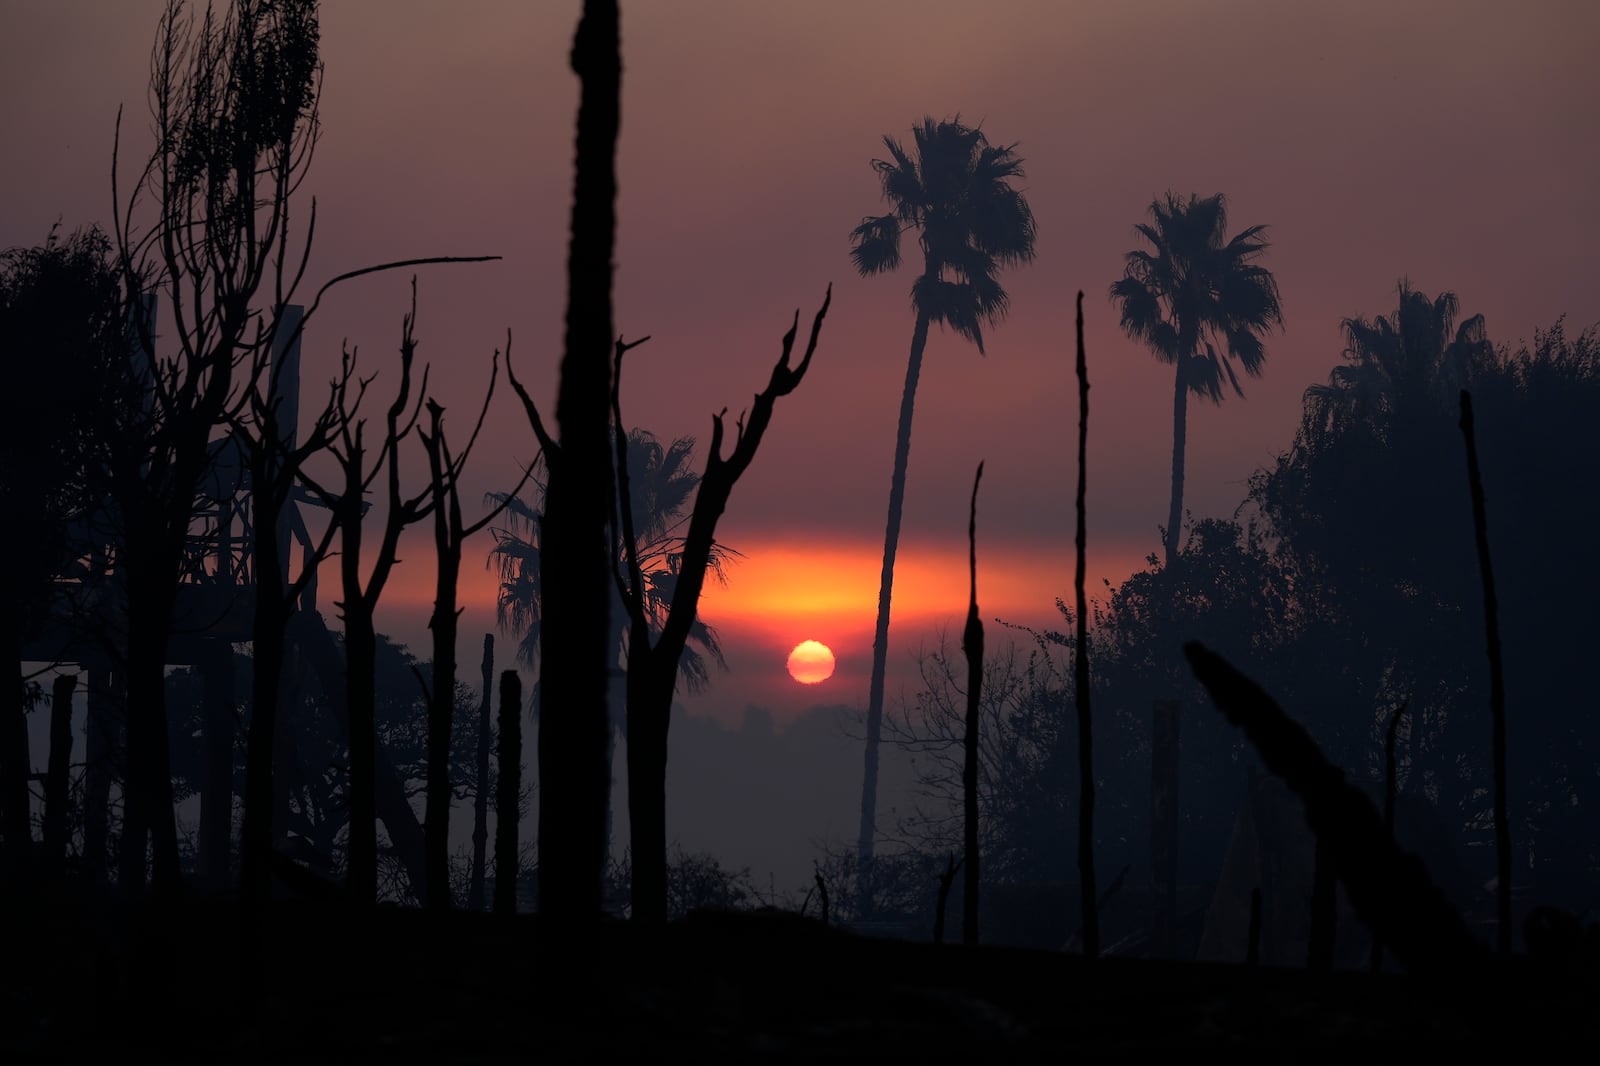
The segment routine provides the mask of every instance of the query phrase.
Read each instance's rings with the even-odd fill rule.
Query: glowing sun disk
[[[830,678],[834,671],[836,663],[834,654],[827,646],[815,640],[806,640],[796,646],[792,651],[787,662],[788,672],[798,681],[804,684],[815,684]]]

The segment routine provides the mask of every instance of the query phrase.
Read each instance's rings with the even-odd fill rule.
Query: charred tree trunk
[[[220,892],[228,887],[230,873],[233,793],[234,718],[232,645],[225,641],[213,641],[205,662],[201,665],[204,687],[204,723],[205,760],[199,842],[199,858],[204,883],[207,891]]]
[[[437,561],[435,606],[429,625],[433,638],[433,671],[428,720],[428,758],[425,839],[428,897],[432,909],[447,910],[451,905],[448,877],[448,834],[452,789],[450,773],[457,668],[456,651],[460,610],[457,606],[457,591],[464,540],[484,527],[516,497],[529,475],[493,510],[469,526],[464,522],[459,496],[460,477],[483,424],[496,379],[493,375],[477,425],[460,456],[453,456],[443,433],[443,407],[428,399],[430,430],[419,432],[428,458]],[[487,719],[480,726],[479,748],[480,778],[487,774]],[[492,664],[492,638],[485,638],[485,703]],[[481,897],[481,839],[475,839],[479,864],[474,867]]]
[[[181,890],[165,696],[165,666],[177,586],[172,577],[178,568],[157,565],[158,556],[130,550],[127,706],[128,757],[125,791],[125,818],[120,865],[123,892],[135,899],[144,891],[148,844],[152,889],[158,896],[175,897]]]
[[[346,707],[348,718],[350,822],[347,890],[357,904],[370,905],[376,901],[377,879],[375,732],[375,698],[376,636],[372,617],[364,610],[345,602]]]
[[[70,758],[73,739],[71,724],[73,694],[77,683],[77,675],[58,674],[52,685],[49,753],[46,783],[43,833],[46,862],[57,871],[64,865],[67,846],[67,836]]]
[[[451,803],[450,758],[457,664],[456,655],[459,615],[456,603],[462,545],[442,533],[438,556],[435,606],[429,625],[433,638],[432,692],[428,710],[428,762],[424,825],[428,906],[435,910],[449,910],[451,904],[448,875],[448,826]],[[439,525],[448,526],[444,502],[436,501],[435,516]]]
[[[515,670],[505,670],[501,676],[499,727],[498,779],[496,802],[496,836],[494,913],[513,916],[517,909],[517,894],[522,742],[521,730],[522,692],[520,676]],[[543,864],[541,860],[541,883],[543,878]]]
[[[963,789],[964,797],[964,856],[963,943],[975,947],[979,938],[979,818],[978,785],[980,761],[981,694],[983,669],[984,633],[978,610],[976,591],[976,502],[984,465],[980,461],[975,477],[971,500],[969,524],[970,578],[969,607],[963,633],[963,648],[968,670],[964,740]]]
[[[739,419],[732,453],[722,455],[725,427],[722,414],[715,415],[706,465],[692,511],[667,616],[653,648],[642,600],[644,592],[630,499],[624,434],[617,434],[618,516],[629,574],[622,598],[630,622],[627,670],[628,761],[633,862],[633,918],[644,924],[664,922],[666,913],[665,777],[672,701],[681,657],[694,622],[715,543],[715,529],[736,483],[752,461],[771,420],[777,398],[793,392],[808,370],[831,299],[831,289],[814,319],[806,352],[798,366],[789,366],[798,327],[798,312],[782,343],[782,352],[765,389],[757,395],[747,417]],[[615,375],[619,382],[623,355],[632,345],[617,340],[615,348]],[[610,396],[615,425],[623,426],[618,388]],[[524,392],[523,401],[532,413],[532,404]]]
[[[274,589],[276,566],[265,566],[276,553],[262,540],[257,552],[265,548],[266,560],[257,555],[258,574],[253,651],[251,716],[247,727],[244,814],[241,844],[241,896],[250,912],[264,905],[270,894],[270,852],[273,845],[274,781],[279,763],[275,750],[278,734],[279,687],[285,651],[285,626],[279,590]]]
[[[467,906],[470,911],[481,911],[485,909],[485,888],[491,742],[491,713],[494,661],[494,638],[491,632],[484,637],[482,668],[482,699],[479,715],[476,756],[476,785],[474,801],[473,858]]]
[[[108,881],[108,828],[111,784],[115,775],[116,752],[123,746],[119,737],[118,723],[124,716],[118,713],[117,701],[125,689],[116,671],[103,665],[89,671],[86,689],[84,829],[84,869],[92,884],[101,885]]]
[[[631,913],[634,920],[645,925],[664,925],[667,916],[666,779],[671,699],[676,685],[676,660],[669,664],[646,663],[629,670],[627,721],[628,737],[627,753],[631,854]],[[648,657],[648,629],[636,625],[630,637],[630,668],[635,648],[643,648],[641,655]]]
[[[539,823],[541,913],[564,923],[597,920],[602,908],[608,774],[606,767],[608,632],[611,572],[607,526],[611,510],[610,401],[613,254],[615,244],[616,146],[620,115],[621,71],[618,4],[613,0],[586,0],[570,57],[581,84],[568,263],[568,299],[564,349],[556,409],[560,454],[551,458],[541,545],[542,610],[547,620],[541,631],[541,705],[538,753],[541,795]]]

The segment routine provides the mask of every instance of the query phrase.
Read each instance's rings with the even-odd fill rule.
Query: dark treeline
[[[1307,390],[1301,429],[1274,464],[1257,472],[1234,517],[1190,519],[1170,565],[1158,559],[1092,604],[1089,628],[1098,794],[1096,846],[1106,867],[1148,870],[1152,731],[1161,702],[1177,697],[1182,705],[1180,872],[1184,929],[1180,954],[1221,950],[1214,938],[1236,933],[1240,952],[1253,882],[1233,885],[1241,825],[1265,840],[1277,828],[1303,836],[1275,860],[1304,871],[1279,875],[1279,908],[1304,960],[1313,858],[1306,833],[1246,741],[1216,713],[1182,657],[1182,644],[1197,636],[1275,696],[1333,762],[1383,806],[1387,737],[1393,722],[1399,839],[1419,852],[1485,943],[1495,939],[1495,870],[1489,680],[1472,510],[1461,443],[1459,391],[1471,390],[1504,644],[1515,927],[1540,903],[1582,913],[1600,893],[1600,864],[1587,787],[1600,769],[1600,732],[1587,707],[1592,679],[1582,663],[1600,633],[1588,605],[1600,587],[1578,555],[1550,550],[1556,531],[1589,529],[1600,517],[1600,502],[1584,487],[1600,480],[1600,453],[1585,437],[1583,413],[1600,400],[1600,342],[1594,329],[1570,337],[1561,321],[1515,348],[1490,344],[1480,318],[1457,323],[1454,296],[1427,297],[1402,282],[1396,310],[1345,322],[1348,348],[1325,384]],[[1076,612],[1061,601],[1062,630],[1020,633],[1020,644],[991,657],[985,688],[985,876],[1068,907],[1075,879],[1065,825],[1077,796],[1071,646],[1079,634]],[[936,749],[958,724],[959,691],[948,650],[924,660],[925,691],[892,724],[896,739],[935,758],[923,784],[957,802],[950,763]],[[1127,952],[1145,951],[1153,884],[1140,875],[1108,919]],[[954,837],[938,818],[901,825],[899,835],[924,842],[903,858],[933,870]],[[1356,965],[1368,947],[1360,922],[1340,925],[1341,965]]]

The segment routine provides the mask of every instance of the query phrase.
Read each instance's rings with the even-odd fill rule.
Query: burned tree
[[[494,520],[509,504],[532,474],[530,464],[516,488],[486,514],[469,525],[464,521],[459,495],[460,478],[483,425],[497,377],[499,355],[496,351],[484,403],[470,437],[459,455],[452,454],[444,433],[442,405],[428,399],[429,429],[417,431],[427,457],[437,563],[435,604],[429,623],[433,644],[432,687],[428,702],[428,760],[425,821],[426,900],[431,909],[448,909],[450,901],[448,874],[448,824],[451,790],[449,765],[457,668],[456,655],[458,625],[457,589],[464,541]],[[487,760],[487,727],[480,740],[481,760]]]
[[[360,397],[372,379],[358,379],[355,397],[350,397],[349,382],[354,376],[355,352],[347,348],[343,354],[343,384],[335,390],[336,422],[328,450],[337,463],[342,486],[335,492],[306,475],[301,475],[330,510],[340,533],[340,572],[342,600],[336,602],[344,621],[350,777],[350,829],[347,886],[352,900],[363,905],[375,902],[377,890],[375,678],[377,643],[374,617],[377,604],[397,560],[399,536],[405,527],[427,516],[432,508],[427,489],[412,498],[402,495],[398,447],[416,426],[428,374],[424,368],[418,402],[411,405],[412,372],[417,344],[414,336],[416,297],[413,277],[411,311],[403,317],[400,349],[400,377],[395,396],[385,414],[385,432],[369,470],[365,420],[357,417]],[[363,525],[366,489],[384,474],[386,511],[370,571],[363,581]],[[426,890],[424,883],[411,886],[419,898]]]
[[[972,947],[978,943],[979,895],[979,811],[978,798],[980,719],[984,635],[977,602],[976,507],[983,466],[980,461],[974,480],[969,521],[970,585],[969,607],[963,634],[963,650],[967,661],[968,677],[964,746],[963,783],[964,807],[964,852],[965,872],[963,910],[963,943]]]
[[[522,697],[521,679],[515,669],[502,672],[499,718],[498,785],[496,792],[496,832],[494,913],[508,916],[516,913],[516,887],[518,871],[522,736],[521,731]]]
[[[640,569],[628,481],[625,437],[616,435],[619,513],[628,572],[615,576],[629,620],[626,678],[629,804],[632,848],[632,915],[643,924],[659,924],[666,920],[667,884],[665,786],[671,704],[676,689],[680,660],[695,622],[699,599],[715,547],[715,529],[736,483],[749,466],[770,423],[777,399],[794,391],[808,370],[831,299],[831,285],[813,322],[807,347],[797,366],[790,363],[798,328],[798,311],[782,342],[782,349],[766,388],[756,396],[750,412],[738,419],[731,453],[723,457],[725,411],[715,416],[705,470],[696,497],[666,619],[654,644],[644,602],[644,577]],[[631,345],[616,341],[614,382],[611,394],[612,418],[621,427],[620,376],[622,357]]]
[[[608,527],[613,482],[609,448],[613,254],[615,242],[616,146],[620,115],[621,67],[617,0],[586,0],[569,59],[582,84],[575,145],[575,178],[567,268],[568,300],[556,415],[558,441],[550,436],[526,392],[509,373],[546,457],[549,473],[542,529],[541,578],[544,615],[557,623],[542,626],[540,647],[539,782],[540,912],[557,919],[587,921],[601,912],[609,777],[606,761],[608,722],[609,595],[612,568]]]
[[[0,252],[0,348],[13,394],[27,399],[13,404],[0,425],[0,511],[27,519],[11,521],[7,530],[7,565],[0,569],[0,650],[10,671],[17,671],[30,638],[43,628],[61,577],[85,549],[81,537],[105,487],[97,475],[108,452],[115,447],[116,412],[126,404],[127,343],[121,288],[108,237],[92,227],[62,239],[53,228],[43,245]],[[0,708],[0,835],[4,840],[2,881],[20,889],[32,865],[26,709],[30,701],[27,681],[13,672]],[[60,854],[52,844],[46,848],[53,862]]]
[[[220,16],[210,9],[197,21],[171,0],[159,23],[150,88],[157,146],[124,203],[117,189],[117,155],[112,158],[115,237],[125,293],[137,308],[151,292],[167,293],[175,355],[158,353],[151,313],[133,315],[142,363],[137,369],[145,402],[128,407],[128,438],[144,445],[112,455],[109,482],[122,533],[118,562],[126,584],[128,775],[121,872],[125,890],[138,893],[144,884],[147,840],[154,842],[153,884],[160,892],[176,892],[179,878],[166,726],[164,670],[176,599],[203,477],[212,459],[211,435],[239,411],[238,377],[277,332],[286,302],[305,266],[305,250],[296,264],[289,256],[290,196],[309,164],[317,136],[321,69],[316,4],[307,0],[271,4],[239,0]],[[141,231],[136,220],[145,194],[154,201],[155,223]],[[274,302],[265,312],[251,306],[259,292],[270,287]]]

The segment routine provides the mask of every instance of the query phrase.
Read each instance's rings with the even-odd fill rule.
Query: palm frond
[[[900,243],[901,221],[893,214],[865,219],[850,235],[852,243],[851,258],[858,272],[864,276],[887,272],[896,269],[901,263]]]
[[[1111,297],[1121,305],[1121,326],[1127,335],[1144,343],[1163,363],[1193,357],[1183,368],[1192,391],[1220,403],[1225,380],[1239,396],[1244,394],[1232,362],[1236,360],[1249,376],[1261,373],[1266,355],[1260,335],[1273,326],[1282,327],[1281,303],[1275,277],[1253,261],[1268,248],[1265,226],[1252,226],[1227,239],[1227,202],[1222,194],[1184,199],[1170,191],[1150,204],[1148,220],[1135,224],[1135,232],[1151,246],[1126,253],[1123,278],[1111,286]]]

